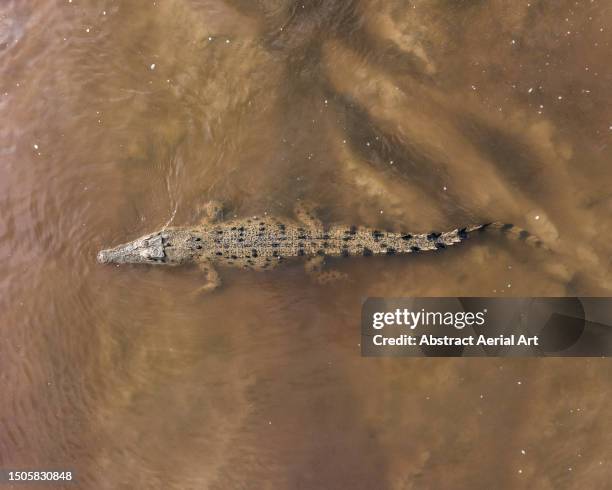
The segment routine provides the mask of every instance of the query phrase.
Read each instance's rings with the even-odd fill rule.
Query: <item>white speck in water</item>
[[[520,474],[522,474],[522,469],[519,469],[518,472]]]
[[[228,40],[227,38],[225,42],[227,43],[225,44],[227,44],[231,43],[230,42],[229,38]]]
[[[526,454],[526,451],[523,449],[521,449],[521,454],[524,455]]]
[[[444,191],[447,191],[447,187],[445,185],[443,188]]]
[[[534,219],[537,220],[541,219],[540,218],[539,214],[538,216],[537,214]]]
[[[90,28],[86,28],[85,30],[88,34],[90,32]]]
[[[155,62],[154,64],[153,62],[150,66],[151,71],[152,70],[155,70],[156,66]]]
[[[40,149],[39,148],[38,144],[33,144],[33,148],[36,150]]]
[[[507,288],[511,288],[511,284],[509,284],[511,283],[507,284]]]
[[[533,88],[529,88],[528,91],[528,93],[532,93],[534,89]]]
[[[522,385],[522,381],[518,380],[520,381],[517,381],[517,385]]]

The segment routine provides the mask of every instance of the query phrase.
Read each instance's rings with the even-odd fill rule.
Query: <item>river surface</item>
[[[612,479],[612,365],[608,360],[424,359],[369,359],[360,357],[360,307],[367,296],[466,295],[509,296],[611,295],[612,220],[612,5],[607,1],[489,1],[89,0],[2,0],[0,10],[0,468],[72,469],[78,481],[67,489],[235,489],[608,488]],[[192,294],[203,282],[198,270],[97,265],[96,252],[167,225],[192,224],[198,206],[211,199],[223,201],[227,216],[270,213],[290,217],[298,199],[316,203],[323,221],[419,232],[493,220],[516,223],[541,237],[547,250],[489,235],[437,254],[328,261],[349,277],[330,285],[315,284],[297,263],[265,273],[222,270],[223,288],[204,297]]]

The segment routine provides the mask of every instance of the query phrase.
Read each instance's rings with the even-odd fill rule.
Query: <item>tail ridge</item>
[[[498,231],[503,234],[519,241],[522,241],[536,247],[544,247],[542,240],[538,237],[525,229],[511,223],[506,223],[497,221],[477,225],[473,225],[465,228],[466,232],[464,233],[482,232],[489,229]]]

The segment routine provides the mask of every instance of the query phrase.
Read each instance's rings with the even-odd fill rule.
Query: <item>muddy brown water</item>
[[[39,1],[3,0],[0,13],[0,468],[66,468],[75,471],[78,489],[377,488],[608,488],[612,479],[611,364],[606,360],[458,360],[362,359],[359,354],[360,303],[366,296],[453,295],[610,295],[612,91],[612,10],[608,2],[538,1],[433,2],[238,0]],[[191,295],[203,280],[196,270],[102,266],[95,262],[96,251],[169,224],[192,223],[198,203],[221,199],[230,215],[276,214],[289,217],[298,198],[318,203],[323,220],[420,232],[489,220],[513,221],[539,235],[551,251],[537,250],[490,235],[438,254],[330,261],[350,279],[328,286],[313,284],[296,264],[267,273],[222,271],[224,288],[204,298]]]

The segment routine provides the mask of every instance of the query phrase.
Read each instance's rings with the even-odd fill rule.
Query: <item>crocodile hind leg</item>
[[[222,221],[223,217],[223,209],[222,205],[219,201],[211,200],[197,207],[197,212],[199,220],[202,224],[209,224],[217,222]]]
[[[205,279],[205,284],[202,286],[196,289],[195,294],[208,293],[213,291],[218,288],[221,284],[221,280],[219,275],[213,266],[213,265],[207,262],[202,262],[198,264],[198,267],[204,275]]]
[[[341,280],[344,280],[348,278],[346,274],[336,270],[324,270],[325,261],[324,260],[324,256],[316,256],[308,259],[305,264],[305,271],[317,284],[326,284]]]
[[[302,202],[297,203],[294,212],[299,222],[304,225],[308,228],[314,229],[318,229],[322,230],[323,226],[320,220],[316,216],[313,205]]]

